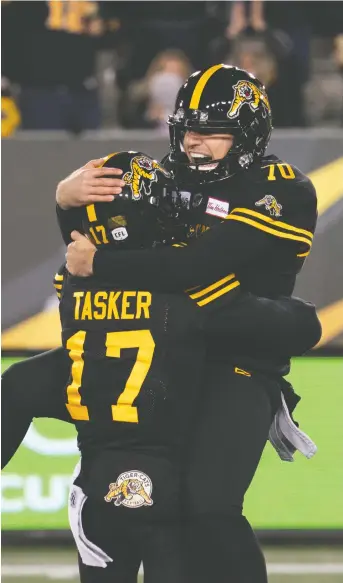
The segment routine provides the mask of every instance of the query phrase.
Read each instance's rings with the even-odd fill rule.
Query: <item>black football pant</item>
[[[280,387],[278,382],[262,375],[246,372],[218,363],[206,365],[206,376],[197,412],[196,429],[190,436],[190,449],[186,475],[188,496],[185,502],[185,512],[187,516],[187,548],[192,577],[199,583],[219,582],[224,583],[265,583],[267,579],[265,562],[254,534],[247,520],[242,514],[244,496],[253,478],[266,443],[271,422],[280,402]]]
[[[110,556],[114,558],[113,563],[108,563],[106,568],[101,568],[86,566],[79,560],[80,583],[135,583],[142,558],[144,565],[144,583],[189,583],[184,571],[183,558],[184,549],[180,524],[167,523],[138,525],[133,528],[127,524],[119,525],[114,521],[109,510],[105,511],[87,501],[84,508],[83,517],[83,526],[85,534],[91,541],[105,551]]]

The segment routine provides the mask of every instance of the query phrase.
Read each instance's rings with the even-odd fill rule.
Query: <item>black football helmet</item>
[[[272,127],[271,109],[265,88],[259,80],[246,71],[233,66],[219,64],[192,74],[180,89],[176,101],[174,113],[169,116],[168,123],[170,131],[170,151],[168,168],[187,167],[193,175],[200,182],[210,182],[228,177],[241,169],[246,169],[258,158],[264,155],[270,138]],[[192,130],[196,132],[209,134],[218,133],[232,134],[234,138],[233,144],[226,156],[220,160],[196,159],[190,162],[183,150],[183,142],[185,133]],[[199,171],[199,166],[204,167],[209,164],[209,171]],[[218,162],[215,169],[210,170],[212,164]]]
[[[123,170],[122,178],[126,183],[121,194],[115,196],[112,202],[102,202],[86,206],[84,212],[83,228],[84,232],[98,248],[142,249],[149,248],[162,244],[171,244],[184,237],[185,228],[179,219],[179,196],[171,175],[160,163],[143,153],[130,151],[114,153],[106,157],[102,166],[119,168]]]

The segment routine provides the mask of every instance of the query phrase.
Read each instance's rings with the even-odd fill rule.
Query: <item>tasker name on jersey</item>
[[[152,296],[150,292],[142,291],[115,291],[106,290],[102,291],[76,291],[73,293],[74,305],[74,320],[123,320],[146,319],[150,319],[150,308],[152,300]]]

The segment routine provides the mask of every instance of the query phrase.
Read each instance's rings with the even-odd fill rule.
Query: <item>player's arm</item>
[[[166,247],[150,250],[126,251],[118,251],[114,254],[105,250],[97,251],[94,256],[93,263],[93,274],[97,277],[115,283],[118,287],[145,289],[154,291],[181,292],[196,285],[205,284],[225,276],[261,254],[268,253],[273,243],[272,239],[265,233],[248,228],[238,223],[227,221],[209,230],[189,245],[178,247]]]
[[[310,252],[316,221],[316,194],[312,184],[307,178],[290,180],[281,177],[273,187],[274,196],[267,200],[262,193],[271,191],[270,184],[267,191],[267,182],[263,180],[251,185],[251,191],[242,200],[242,207],[234,208],[223,222],[204,233],[190,245],[179,247],[166,247],[162,249],[118,252],[113,255],[105,251],[95,253],[93,261],[93,272],[96,277],[109,279],[121,287],[135,287],[160,291],[173,291],[180,292],[185,289],[221,278],[259,257],[263,257],[268,261],[269,251],[275,248],[275,243],[290,247],[295,256],[304,257]],[[271,172],[267,167],[266,173]]]
[[[315,346],[321,338],[321,327],[314,305],[299,298],[281,297],[277,299],[271,299],[255,296],[249,293],[243,293],[229,305],[219,310],[214,306],[205,323],[205,330],[207,334],[227,338],[234,352],[254,355],[258,354],[265,357],[290,357],[303,354]]]
[[[92,160],[72,173],[58,184],[56,192],[56,206],[57,218],[63,240],[67,246],[71,241],[70,233],[74,230],[82,232],[82,213],[79,208],[95,202],[111,202],[116,194],[121,193],[121,188],[124,184],[120,177],[123,172],[119,169],[98,167],[103,164],[104,158]]]

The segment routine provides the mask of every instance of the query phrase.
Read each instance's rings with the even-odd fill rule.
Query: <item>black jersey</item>
[[[63,345],[71,360],[71,372],[66,391],[66,406],[77,428],[81,453],[94,446],[116,447],[153,445],[159,447],[176,445],[182,442],[187,423],[191,416],[195,392],[200,384],[198,361],[203,362],[205,346],[197,331],[197,308],[186,295],[171,295],[132,290],[121,290],[88,278],[84,279],[65,276],[61,292],[60,309]]]
[[[155,250],[119,252],[113,257],[105,251],[96,253],[93,266],[95,276],[100,277],[107,273],[109,277],[122,285],[160,291],[180,291],[199,285],[207,286],[234,273],[244,290],[268,297],[292,294],[295,279],[311,249],[317,216],[316,194],[312,182],[295,167],[271,155],[261,159],[247,170],[223,180],[197,186],[195,182],[179,184],[184,199],[189,206],[189,226],[188,239],[178,248],[164,248]],[[191,242],[192,237],[197,237],[197,241]]]

